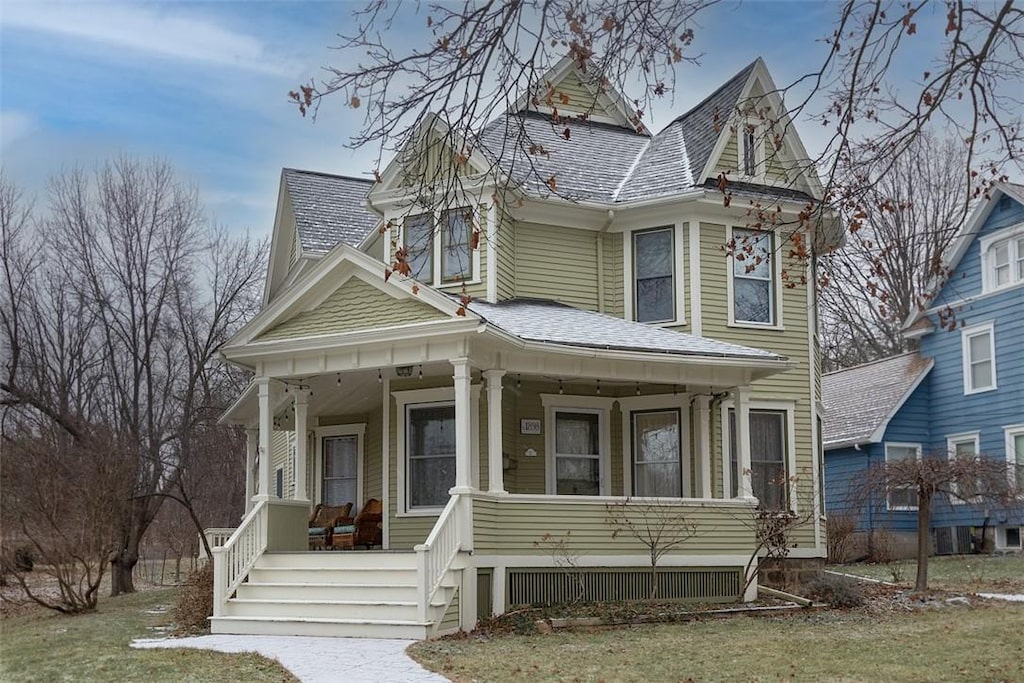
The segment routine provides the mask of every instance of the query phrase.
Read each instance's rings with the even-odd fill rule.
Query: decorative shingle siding
[[[445,315],[428,304],[412,300],[397,301],[387,294],[358,278],[351,278],[313,310],[301,313],[275,327],[260,337],[260,341],[303,337],[443,319]]]

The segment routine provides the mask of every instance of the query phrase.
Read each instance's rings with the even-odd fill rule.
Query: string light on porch
[[[516,381],[516,390],[521,389],[521,374],[517,374]]]
[[[601,393],[601,384],[600,379],[597,380],[596,388],[596,392],[599,396]]]
[[[558,379],[559,389],[559,394],[564,394],[563,384],[562,379]]]
[[[638,381],[636,384],[636,395],[640,396],[639,395],[641,394],[640,384]]]
[[[340,372],[338,373],[337,374],[337,385],[340,386],[342,385],[342,380]]]
[[[423,379],[423,371],[422,364],[420,364],[418,368],[418,379],[421,380]]]
[[[382,373],[381,369],[378,369],[378,383],[382,383]]]

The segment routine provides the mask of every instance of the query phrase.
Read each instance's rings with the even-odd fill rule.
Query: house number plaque
[[[530,435],[537,435],[541,434],[541,428],[542,424],[540,419],[528,418],[523,418],[521,421],[521,434]]]

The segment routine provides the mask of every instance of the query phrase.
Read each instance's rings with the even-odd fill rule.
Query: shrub
[[[859,583],[855,580],[848,577],[824,573],[819,573],[816,577],[806,583],[805,588],[809,595],[815,599],[826,603],[833,607],[847,608],[861,606],[864,602],[864,596]]]
[[[843,563],[850,560],[853,551],[856,526],[856,520],[853,515],[838,513],[829,513],[827,520],[827,542],[828,562],[835,564]]]
[[[15,549],[13,562],[16,570],[22,572],[29,572],[33,571],[35,560],[35,554],[31,546],[23,545]]]
[[[209,632],[209,619],[213,614],[213,563],[209,562],[190,574],[180,592],[178,602],[174,611],[174,616],[180,630],[187,632]]]

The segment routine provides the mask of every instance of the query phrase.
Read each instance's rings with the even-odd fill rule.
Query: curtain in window
[[[408,408],[408,462],[407,475],[408,507],[440,507],[447,503],[450,489],[455,483],[455,404],[437,406]]]
[[[600,495],[600,473],[599,418],[598,414],[558,412],[555,418],[555,465],[556,493],[562,495]]]
[[[674,257],[672,228],[634,233],[634,261],[636,320],[640,322],[658,322],[671,321],[675,319],[673,264]]]
[[[681,497],[681,478],[679,410],[655,412],[638,412],[633,414],[634,449],[633,488],[634,495],[645,497]]]
[[[786,443],[785,425],[786,421],[786,411],[750,410],[749,414],[751,486],[754,496],[758,498],[761,508],[769,510],[785,510],[788,506],[788,488],[785,453]],[[730,409],[729,416],[732,487],[732,497],[738,495],[739,472],[736,430],[736,415],[734,410]]]
[[[323,482],[322,495],[324,504],[334,506],[352,502],[354,507],[360,504],[357,499],[358,437],[349,435],[345,436],[324,437],[322,444],[323,448]]]

